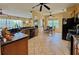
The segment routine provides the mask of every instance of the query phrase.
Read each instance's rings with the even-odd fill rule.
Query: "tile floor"
[[[56,32],[52,34],[50,34],[44,33],[44,31],[40,29],[41,31],[40,30],[38,36],[31,39],[29,39],[28,44],[29,45],[28,48],[28,54],[31,55],[69,55],[70,53],[68,46],[69,46],[69,42],[67,41],[62,40],[62,39],[61,35],[62,37],[61,33],[56,33]]]

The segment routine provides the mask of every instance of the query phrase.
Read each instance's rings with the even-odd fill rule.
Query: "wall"
[[[67,13],[69,14],[66,14],[70,17],[72,17],[75,16],[78,12],[79,14],[79,4],[75,4],[77,5],[72,6],[68,8],[67,9]]]
[[[55,19],[59,20],[59,26],[60,26],[57,30],[56,28],[56,32],[62,32],[62,18],[70,18],[74,16],[74,14],[76,14],[79,13],[79,4],[76,4],[76,5],[69,7],[68,7],[66,12],[54,14],[52,16],[53,19]],[[44,16],[44,28],[46,28],[47,24],[48,19],[49,20],[48,16]],[[75,10],[75,13],[74,12]]]

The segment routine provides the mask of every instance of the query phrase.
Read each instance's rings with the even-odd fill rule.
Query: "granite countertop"
[[[72,35],[78,40],[79,40],[79,35]]]
[[[10,43],[20,40],[24,38],[28,37],[28,35],[21,32],[17,32],[19,33],[15,33],[11,40],[12,41],[7,41],[2,43],[1,46],[3,46]]]
[[[72,35],[74,39],[74,44],[79,44],[79,35]]]

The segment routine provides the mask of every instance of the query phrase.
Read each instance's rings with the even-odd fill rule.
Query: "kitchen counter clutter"
[[[72,35],[73,39],[73,55],[79,55],[79,35]]]
[[[23,33],[19,32],[17,33],[15,33],[11,40],[12,41],[7,41],[2,43],[1,46],[1,54],[4,55],[27,55],[28,53],[28,41],[29,37],[28,39],[29,36]]]
[[[27,38],[29,36],[23,33],[19,32],[17,33],[15,33],[13,37],[12,35],[12,39],[9,41],[2,42],[1,46],[3,46],[10,43],[20,40],[24,38]]]

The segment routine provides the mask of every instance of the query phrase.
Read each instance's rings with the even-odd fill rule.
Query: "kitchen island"
[[[29,36],[21,32],[18,32],[14,34],[14,35],[10,41],[3,42],[1,45],[1,54],[4,55],[27,55],[28,53],[28,40]]]
[[[71,44],[71,55],[79,55],[79,35],[72,35]]]

